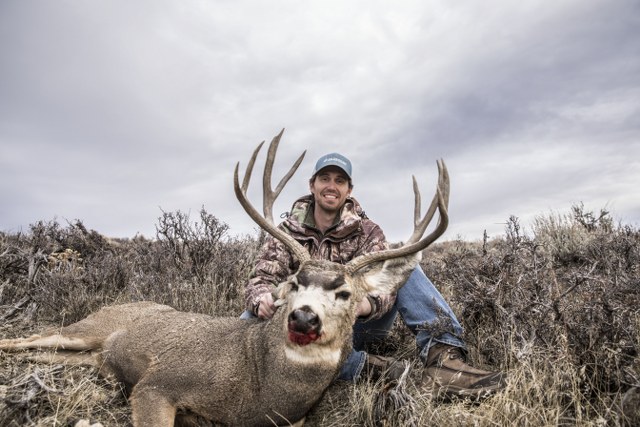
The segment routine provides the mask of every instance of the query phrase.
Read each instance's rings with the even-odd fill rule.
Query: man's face
[[[310,185],[310,190],[314,197],[316,206],[328,212],[337,212],[344,204],[347,198],[351,193],[351,189],[349,185],[349,180],[345,173],[339,167],[329,166],[320,170],[313,181]]]

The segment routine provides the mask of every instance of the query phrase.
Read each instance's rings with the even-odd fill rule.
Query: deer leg
[[[100,367],[96,354],[88,352],[55,351],[57,352],[50,352],[31,354],[27,357],[28,360],[52,364],[53,363],[65,363],[71,365],[92,366],[98,368]]]
[[[90,350],[95,348],[95,343],[86,341],[80,338],[66,337],[59,334],[55,334],[46,336],[36,335],[25,338],[10,339],[0,340],[0,350],[36,349],[40,348],[57,349],[80,351]]]
[[[133,391],[131,399],[132,415],[133,427],[173,427],[176,415],[176,407],[168,401],[168,399],[154,390],[147,388],[141,388],[136,386]]]

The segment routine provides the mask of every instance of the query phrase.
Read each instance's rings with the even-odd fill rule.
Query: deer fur
[[[177,415],[193,413],[217,423],[232,426],[302,425],[305,415],[321,398],[325,390],[335,379],[342,364],[352,349],[352,326],[355,320],[355,305],[368,293],[391,293],[404,283],[419,260],[419,255],[381,262],[353,274],[346,272],[344,266],[332,262],[312,260],[302,265],[300,270],[277,288],[280,307],[270,321],[244,320],[232,317],[213,317],[201,314],[180,312],[168,306],[149,302],[142,302],[106,307],[74,324],[27,338],[0,340],[0,350],[41,349],[60,350],[56,358],[95,366],[101,375],[114,377],[125,385],[129,392],[134,426],[172,426]],[[290,340],[292,313],[301,309],[317,315],[319,338],[303,346]]]

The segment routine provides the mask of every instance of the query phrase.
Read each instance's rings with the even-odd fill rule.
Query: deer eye
[[[338,299],[347,300],[350,298],[351,294],[350,292],[346,291],[341,291],[336,293],[336,298]]]

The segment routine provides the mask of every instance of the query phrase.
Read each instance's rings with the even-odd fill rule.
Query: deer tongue
[[[312,342],[316,341],[320,336],[314,331],[310,331],[306,333],[297,332],[289,330],[288,337],[291,342],[301,346],[305,346]]]

